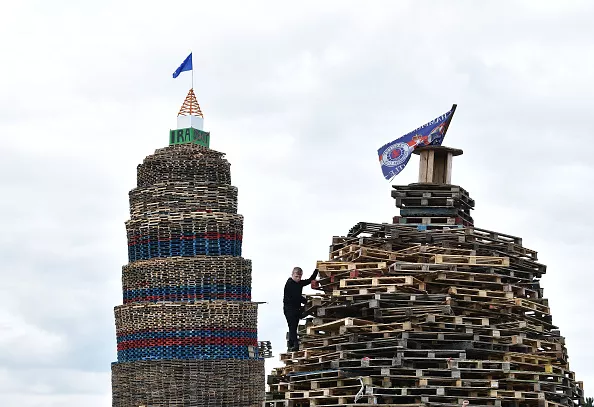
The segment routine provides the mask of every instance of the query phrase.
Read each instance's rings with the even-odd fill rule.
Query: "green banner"
[[[206,132],[193,128],[187,128],[183,129],[170,130],[169,145],[183,144],[192,143],[196,144],[201,145],[208,148],[210,140],[210,133]]]

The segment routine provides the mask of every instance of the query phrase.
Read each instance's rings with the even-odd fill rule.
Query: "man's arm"
[[[309,279],[301,280],[300,282],[301,286],[305,286],[311,283],[317,276],[319,272],[318,268],[317,270],[316,268]]]
[[[288,300],[290,296],[289,284],[289,280],[286,281],[283,292],[283,302],[286,298]]]

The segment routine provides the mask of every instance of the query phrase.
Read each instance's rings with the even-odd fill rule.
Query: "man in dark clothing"
[[[297,329],[301,316],[302,304],[306,304],[307,300],[302,294],[302,288],[310,283],[318,276],[318,271],[316,268],[309,279],[301,280],[303,272],[300,267],[295,267],[292,272],[292,276],[287,281],[284,288],[283,308],[289,330],[288,351],[295,351],[299,349],[297,333]]]

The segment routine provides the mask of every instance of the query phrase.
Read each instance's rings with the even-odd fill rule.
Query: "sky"
[[[245,217],[243,255],[253,261],[253,300],[266,302],[259,307],[259,340],[271,340],[275,357],[266,361],[267,371],[281,364],[277,353],[284,350],[286,326],[282,311],[282,288],[294,265],[303,267],[306,277],[327,256],[333,235],[345,235],[356,222],[389,222],[398,212],[390,195],[391,185],[417,182],[418,156],[414,156],[404,171],[390,183],[382,177],[376,149],[459,105],[443,144],[465,152],[454,160],[452,182],[468,190],[477,203],[473,215],[477,227],[519,236],[548,268],[542,282],[556,324],[566,338],[570,367],[584,384],[586,395],[594,395],[594,352],[590,344],[594,326],[587,322],[591,307],[593,223],[587,204],[594,202],[591,113],[594,109],[594,24],[594,3],[587,1],[324,1],[189,1],[163,2],[129,1],[0,1],[0,6],[0,254],[0,405],[4,407],[95,407],[111,405],[110,363],[117,359],[113,307],[122,303],[120,270],[127,261],[125,222],[129,218],[128,192],[136,186],[136,166],[157,149],[167,146],[169,129],[176,127],[176,115],[192,82],[188,71],[173,80],[172,73],[192,50],[194,58],[194,88],[205,117],[205,130],[211,131],[211,148],[224,152],[231,165],[233,185],[239,187],[239,212]]]

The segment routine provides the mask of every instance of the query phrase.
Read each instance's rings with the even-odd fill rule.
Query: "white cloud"
[[[60,334],[43,329],[28,322],[9,312],[5,308],[0,311],[0,349],[6,350],[0,356],[0,364],[5,365],[17,366],[21,360],[26,360],[42,365],[64,356],[66,353],[68,343],[64,337]]]

